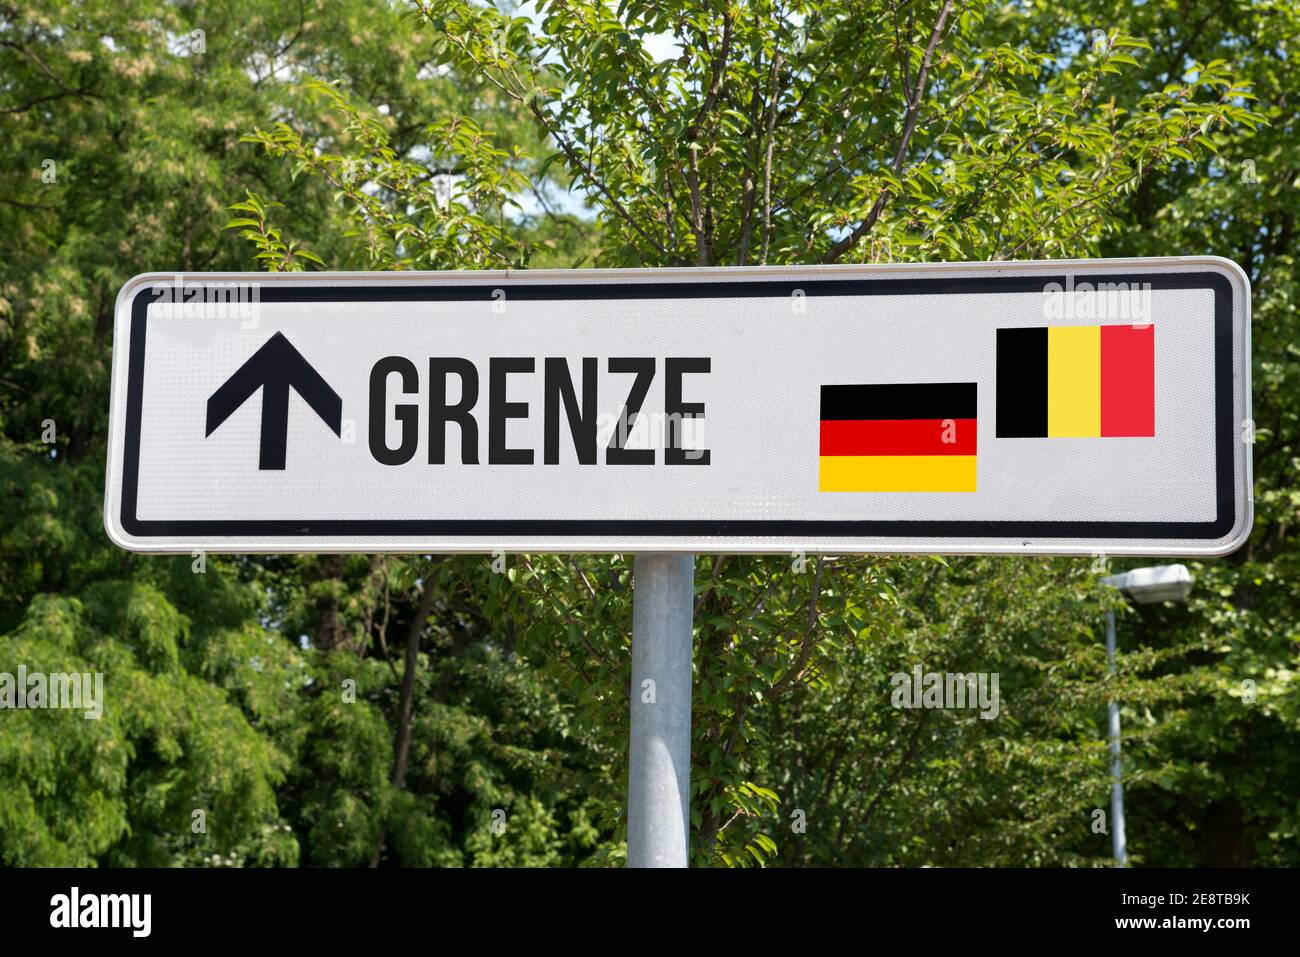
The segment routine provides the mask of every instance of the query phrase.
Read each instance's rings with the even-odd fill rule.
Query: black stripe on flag
[[[1048,431],[1048,327],[998,329],[996,341],[996,434],[998,438],[1021,437],[1047,437]]]
[[[822,385],[821,390],[821,404],[820,419],[826,420],[957,419],[972,419],[977,417],[977,383],[954,383],[882,384],[854,385]]]

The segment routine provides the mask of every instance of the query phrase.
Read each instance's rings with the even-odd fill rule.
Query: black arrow
[[[261,424],[259,470],[281,470],[285,469],[289,391],[291,386],[337,435],[341,434],[342,400],[283,334],[277,332],[251,357],[208,399],[205,437],[209,436],[258,389],[262,389]]]

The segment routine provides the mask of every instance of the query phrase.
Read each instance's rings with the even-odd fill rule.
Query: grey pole
[[[673,553],[647,553],[635,555],[634,572],[631,708],[627,834],[627,865],[631,867],[688,867],[694,574],[694,555]]]
[[[1127,861],[1120,751],[1120,715],[1118,702],[1113,699],[1108,703],[1109,743],[1112,779],[1111,792],[1111,806],[1113,854],[1116,867],[1127,867]],[[1109,671],[1112,676],[1116,676],[1116,627],[1114,610],[1108,610],[1106,624],[1106,647]]]

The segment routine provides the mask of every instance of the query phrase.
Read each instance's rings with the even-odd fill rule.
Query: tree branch
[[[919,117],[920,108],[925,95],[930,67],[944,27],[952,7],[952,0],[945,0],[933,29],[914,83],[911,88],[902,134],[890,168],[896,174],[900,171]],[[846,236],[831,246],[821,262],[833,263],[855,247],[861,238],[873,228],[892,195],[888,187],[882,187],[878,197],[865,219]]]

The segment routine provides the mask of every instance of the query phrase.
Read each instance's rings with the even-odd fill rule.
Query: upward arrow
[[[291,386],[337,435],[341,434],[341,399],[282,333],[277,332],[222,385],[208,398],[205,437],[209,436],[260,387],[262,394],[259,470],[281,470],[285,469],[289,390]]]

